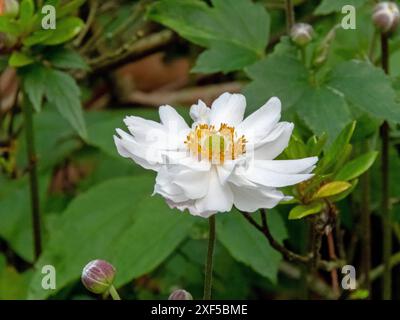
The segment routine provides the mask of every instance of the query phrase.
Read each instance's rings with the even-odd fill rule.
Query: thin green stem
[[[373,281],[375,280],[382,275],[383,272],[384,274],[384,265],[379,265],[371,271],[371,281]],[[390,263],[390,267],[392,268],[400,264],[400,252],[397,253],[390,257],[389,261]]]
[[[300,48],[301,59],[303,64],[303,65],[307,67],[307,62],[306,47],[304,47],[304,46]]]
[[[293,4],[292,0],[286,0],[286,19],[287,33],[290,34],[291,29],[295,23],[295,17]]]
[[[363,271],[365,275],[365,279],[364,288],[370,292],[371,292],[371,281],[370,277],[371,267],[371,229],[370,216],[371,212],[370,207],[370,172],[367,170],[361,178],[362,189],[361,202],[361,218],[362,240],[362,261]],[[369,148],[368,141],[366,141],[364,147],[364,152],[368,152]]]
[[[40,255],[42,250],[41,235],[41,221],[40,212],[39,191],[37,167],[37,159],[35,147],[35,139],[33,125],[33,110],[28,98],[24,97],[23,105],[22,106],[24,117],[26,145],[28,164],[30,186],[31,204],[32,223],[33,229],[34,251],[34,255],[36,261]]]
[[[215,246],[216,234],[215,215],[212,215],[209,219],[209,231],[208,248],[206,260],[205,270],[204,293],[203,299],[206,300],[211,300],[212,283],[213,261],[214,250]]]
[[[389,191],[389,125],[387,121],[385,121],[381,127],[382,153],[381,162],[381,172],[382,194],[381,210],[383,226],[383,262],[384,266],[383,281],[383,300],[390,300],[392,292],[391,283],[392,281],[390,263],[390,259],[392,251],[392,231],[390,214]],[[382,67],[387,75],[389,72],[389,49],[388,34],[381,34],[382,65]]]
[[[109,289],[109,292],[113,300],[121,300],[121,299],[117,291],[113,285],[111,285]]]
[[[89,3],[89,13],[84,27],[74,42],[74,47],[79,47],[81,44],[83,40],[89,31],[96,17],[96,15],[99,4],[97,0],[90,0]]]

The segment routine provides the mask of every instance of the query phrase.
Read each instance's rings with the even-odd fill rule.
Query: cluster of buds
[[[295,24],[294,24],[290,32],[290,36],[293,42],[297,45],[301,47],[305,46],[312,41],[314,33],[313,27],[309,24],[303,23],[297,23]]]
[[[8,16],[12,18],[13,18],[17,16],[19,12],[19,4],[18,0],[0,0],[0,16]]]
[[[399,24],[400,20],[400,13],[399,8],[397,4],[393,2],[379,2],[374,8],[372,17],[374,23],[379,30],[384,33],[388,33],[392,32],[396,29]]]

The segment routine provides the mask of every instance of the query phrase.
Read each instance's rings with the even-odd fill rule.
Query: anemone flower
[[[244,95],[224,93],[208,107],[201,101],[191,107],[190,115],[194,122],[190,128],[173,107],[167,105],[159,107],[160,123],[134,116],[127,116],[124,121],[130,133],[117,129],[118,136],[114,136],[116,146],[120,155],[131,159],[143,167],[157,172],[154,193],[159,194],[165,198],[169,206],[183,211],[187,209],[191,214],[207,218],[218,212],[230,212],[233,206],[242,211],[253,212],[261,208],[273,208],[281,201],[289,199],[278,188],[293,185],[309,179],[318,158],[314,157],[295,160],[274,160],[287,147],[293,128],[293,123],[279,122],[281,115],[281,101],[274,97],[244,120],[246,101]]]

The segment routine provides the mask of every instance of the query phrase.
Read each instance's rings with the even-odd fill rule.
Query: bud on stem
[[[91,292],[98,294],[103,294],[103,296],[111,295],[114,300],[121,300],[116,290],[113,285],[114,280],[116,271],[112,265],[106,261],[102,260],[93,260],[86,265],[83,269],[81,279],[84,286]]]
[[[299,46],[301,47],[305,46],[312,41],[314,33],[313,27],[311,25],[304,23],[296,23],[291,29],[290,35],[293,42]]]
[[[171,294],[168,299],[169,300],[193,300],[193,298],[191,294],[185,290],[181,289],[178,289],[171,293]]]
[[[18,15],[19,11],[19,2],[16,0],[0,0],[0,16],[7,16],[13,18],[14,18]]]
[[[374,23],[379,30],[384,33],[388,33],[392,32],[396,29],[399,24],[400,20],[400,13],[399,8],[397,4],[393,2],[382,2],[377,4],[374,8],[372,18]]]

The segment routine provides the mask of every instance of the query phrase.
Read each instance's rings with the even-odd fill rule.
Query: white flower
[[[117,129],[118,136],[113,136],[119,153],[123,157],[130,158],[145,168],[157,171],[154,193],[162,195],[170,206],[182,210],[188,209],[191,214],[206,217],[219,212],[229,212],[233,205],[241,211],[253,212],[260,208],[272,208],[281,201],[289,198],[276,188],[293,185],[309,179],[318,159],[314,157],[296,160],[273,160],[287,147],[293,128],[293,123],[279,122],[281,115],[281,102],[275,96],[259,109],[243,120],[247,101],[243,95],[224,93],[209,108],[201,101],[191,107],[190,114],[195,123],[190,128],[183,118],[171,106],[160,106],[159,111],[161,123],[133,116],[126,117],[124,121],[131,134]]]

